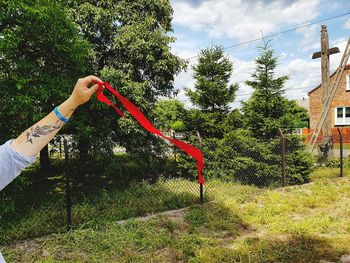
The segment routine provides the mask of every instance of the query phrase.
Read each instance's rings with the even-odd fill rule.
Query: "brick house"
[[[331,104],[330,113],[331,114],[332,128],[339,127],[350,126],[350,64],[345,67],[344,74],[339,84],[339,86]],[[322,111],[322,85],[320,84],[315,88],[308,93],[309,99],[310,126],[311,130],[315,128],[319,119],[320,115]],[[334,72],[331,76],[331,81],[335,74]]]

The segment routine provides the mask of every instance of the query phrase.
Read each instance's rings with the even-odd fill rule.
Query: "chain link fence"
[[[249,188],[249,193],[254,192],[258,193],[260,189],[280,187],[308,182],[310,170],[313,164],[302,143],[300,136],[285,135],[281,134],[280,138],[264,141],[240,135],[234,135],[219,139],[202,139],[199,134],[191,135],[169,133],[167,136],[186,141],[201,149],[205,160],[205,168],[203,174],[206,181],[205,185],[201,187],[197,181],[197,173],[195,161],[183,152],[165,141],[166,146],[162,157],[168,161],[164,161],[164,172],[159,175],[149,174],[144,170],[134,170],[134,175],[131,169],[123,169],[123,165],[119,163],[118,172],[122,177],[131,178],[137,173],[139,178],[126,187],[118,188],[122,202],[114,203],[113,211],[120,209],[129,210],[118,219],[125,219],[129,217],[145,215],[156,212],[184,207],[193,204],[197,204],[242,192]],[[74,218],[82,211],[78,207],[83,205],[74,205],[74,196],[75,190],[69,190],[70,185],[66,180],[67,212],[67,221],[69,226]],[[69,193],[73,193],[73,206],[70,201]],[[66,177],[69,176],[69,168],[66,168]],[[82,212],[79,218],[83,218],[86,213]]]
[[[242,191],[248,187],[255,188],[258,193],[260,188],[272,188],[305,183],[309,180],[308,176],[312,165],[312,159],[305,150],[305,148],[298,136],[285,135],[281,134],[281,137],[273,140],[263,141],[248,137],[242,138],[235,136],[220,140],[204,140],[202,148],[206,164],[204,174],[206,181],[205,192],[206,200],[217,198],[226,194],[233,195],[238,191]],[[226,193],[222,193],[222,188],[216,188],[219,183],[224,183],[229,187],[224,187]]]
[[[36,236],[64,231],[71,228],[95,227],[103,222],[116,221],[178,208],[235,195],[240,196],[258,194],[262,189],[307,183],[313,167],[322,165],[339,170],[339,177],[341,166],[346,173],[348,168],[350,133],[338,133],[339,139],[335,137],[332,150],[328,152],[327,164],[319,162],[322,151],[315,152],[313,156],[308,153],[300,136],[281,133],[280,138],[266,141],[261,141],[239,133],[232,133],[222,139],[201,139],[199,135],[167,134],[174,138],[183,140],[201,149],[205,160],[204,176],[206,183],[202,189],[205,195],[201,195],[201,188],[197,181],[197,173],[195,161],[172,145],[167,143],[161,157],[144,160],[132,157],[119,147],[114,156],[116,159],[93,168],[110,172],[97,177],[89,169],[81,170],[82,164],[69,155],[74,145],[63,141],[57,144],[61,147],[51,159],[64,161],[64,168],[59,168],[60,174],[46,178],[42,177],[20,192],[12,185],[2,196],[20,196],[21,199],[13,200],[13,207],[7,211],[0,212],[0,219],[3,225],[0,229],[0,242],[16,239],[31,237],[32,233]],[[46,222],[37,233],[36,224]],[[4,205],[12,202],[4,198]]]
[[[313,153],[316,159],[315,165],[319,167],[338,168],[340,177],[349,174],[350,170],[350,128],[346,127],[338,127],[332,129],[332,136],[324,139],[322,133],[316,142]],[[307,142],[311,135],[312,130],[308,130],[305,137]]]

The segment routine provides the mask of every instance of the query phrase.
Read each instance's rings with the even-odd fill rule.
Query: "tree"
[[[230,104],[234,101],[236,92],[238,88],[238,84],[231,84],[229,83],[233,68],[232,62],[225,56],[223,47],[214,45],[202,50],[199,55],[199,60],[197,65],[193,67],[194,72],[193,76],[196,81],[194,90],[186,89],[186,94],[194,105],[199,109],[191,109],[186,122],[189,129],[199,131],[203,137],[212,137],[221,138],[226,131],[237,128],[240,122],[238,117],[240,113],[236,110],[230,112]]]
[[[160,128],[164,130],[171,130],[180,131],[184,129],[184,120],[186,117],[187,112],[185,108],[185,105],[180,101],[176,99],[161,99],[163,100],[159,100],[156,104],[155,112],[156,118],[156,125]]]
[[[276,70],[278,60],[274,56],[274,52],[268,42],[266,42],[263,47],[259,48],[260,52],[260,56],[255,60],[256,66],[255,72],[251,74],[252,80],[246,81],[246,84],[254,89],[254,91],[251,97],[247,102],[243,102],[242,110],[244,114],[244,120],[248,129],[250,129],[254,137],[265,140],[269,140],[278,136],[278,128],[291,127],[291,119],[287,118],[289,106],[287,99],[283,97],[284,91],[284,85],[288,78],[287,76],[275,77],[275,68]]]
[[[281,166],[280,143],[278,139],[267,141],[262,141],[252,136],[251,131],[244,129],[237,129],[237,130],[226,133],[223,139],[217,140],[205,140],[203,144],[203,151],[206,158],[206,178],[218,178],[231,181],[238,181],[245,184],[251,184],[261,186],[280,186],[282,174]],[[286,147],[288,150],[286,154],[287,165],[285,181],[287,185],[307,183],[309,180],[309,175],[312,169],[313,163],[313,158],[309,153],[305,151],[305,147],[297,136],[291,136],[286,139]]]
[[[235,98],[235,94],[238,89],[238,84],[228,84],[233,70],[233,65],[229,58],[225,56],[223,47],[214,45],[202,50],[199,55],[199,60],[197,65],[193,67],[194,73],[193,77],[196,80],[195,85],[195,90],[186,89],[186,94],[194,105],[199,107],[202,111],[211,112],[222,112],[226,113],[229,109],[229,104],[233,102]]]
[[[43,117],[57,105],[68,97],[77,78],[86,73],[91,53],[89,44],[82,39],[76,28],[74,23],[66,14],[66,9],[53,1],[45,0],[28,1],[20,0],[13,1],[1,0],[0,21],[0,89],[1,119],[2,134],[8,138],[16,136],[21,132]],[[47,148],[40,154],[42,167],[47,168],[48,162]]]
[[[159,96],[169,97],[174,91],[173,83],[174,77],[184,66],[184,62],[171,53],[169,44],[176,39],[167,33],[172,31],[171,22],[173,12],[169,1],[163,0],[149,1],[145,0],[129,1],[124,0],[120,1],[107,0],[103,1],[74,1],[66,0],[70,8],[71,14],[84,38],[92,44],[95,54],[95,59],[93,64],[94,72],[117,89],[121,94],[125,95],[140,108],[146,116],[153,120],[155,104]],[[116,122],[116,117],[112,110],[93,102],[89,111],[80,111],[79,122],[77,126],[84,130],[77,139],[80,143],[80,154],[85,152],[102,148],[111,150],[115,144],[123,145],[129,152],[152,152],[152,147],[157,144],[158,139],[144,131],[137,123],[130,118],[121,118]],[[97,136],[103,136],[107,140],[93,140]]]
[[[307,115],[306,110],[300,107],[293,101],[288,100],[283,96],[284,92],[284,85],[288,78],[287,76],[275,77],[275,72],[278,60],[274,56],[274,52],[267,41],[260,49],[260,55],[256,60],[256,68],[252,75],[252,80],[246,81],[246,84],[252,87],[254,91],[251,97],[248,101],[243,103],[242,112],[243,110],[245,126],[248,130],[245,134],[252,138],[236,137],[237,141],[242,140],[248,140],[256,145],[250,145],[259,154],[263,153],[263,157],[272,158],[275,162],[275,167],[270,166],[269,162],[265,169],[260,168],[259,170],[265,170],[266,176],[270,177],[270,183],[275,183],[280,181],[281,177],[280,167],[279,163],[280,151],[279,133],[278,128],[290,129],[296,126],[297,123],[306,119]],[[310,154],[305,151],[305,147],[302,143],[300,137],[295,137],[291,136],[286,139],[286,157],[288,164],[286,179],[288,184],[304,183],[308,181],[313,162]],[[253,168],[260,164],[263,158],[258,158],[251,163]],[[247,143],[240,143],[240,145],[247,145]],[[274,149],[270,146],[275,145]]]
[[[291,129],[296,128],[303,128],[308,126],[309,118],[308,110],[298,105],[297,104],[295,100],[287,100],[287,111],[286,122],[290,124],[292,126],[288,127]]]
[[[173,10],[168,0],[148,1],[144,0],[132,1],[114,1],[110,0],[98,1],[67,0],[51,1],[1,0],[0,19],[0,63],[1,109],[0,120],[5,131],[0,134],[7,138],[17,134],[52,110],[53,106],[63,101],[69,94],[77,78],[87,74],[96,74],[116,88],[142,109],[145,115],[152,119],[154,114],[155,103],[160,96],[170,96],[174,91],[173,83],[174,75],[180,72],[186,63],[171,53],[169,44],[176,39],[167,33],[172,31],[171,22]],[[118,119],[113,110],[95,101],[77,110],[69,125],[65,127],[65,133],[74,134],[79,157],[85,161],[97,159],[110,155],[115,144],[125,146],[128,151],[143,152],[152,152],[152,146],[161,143],[158,139],[144,131],[137,123],[130,118]],[[100,141],[95,138],[105,138]]]

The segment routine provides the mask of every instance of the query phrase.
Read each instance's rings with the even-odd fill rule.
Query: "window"
[[[346,75],[346,90],[349,91],[350,91],[350,74],[348,75]]]
[[[335,109],[335,125],[350,125],[350,107],[338,107],[336,108]]]

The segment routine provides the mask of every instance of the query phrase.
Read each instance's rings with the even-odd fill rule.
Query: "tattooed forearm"
[[[55,122],[57,123],[41,126],[37,125],[36,127],[31,127],[29,131],[26,133],[27,138],[26,142],[30,142],[32,145],[34,137],[39,137],[47,135],[52,132],[56,130],[58,130],[63,126],[63,122],[59,120]]]

